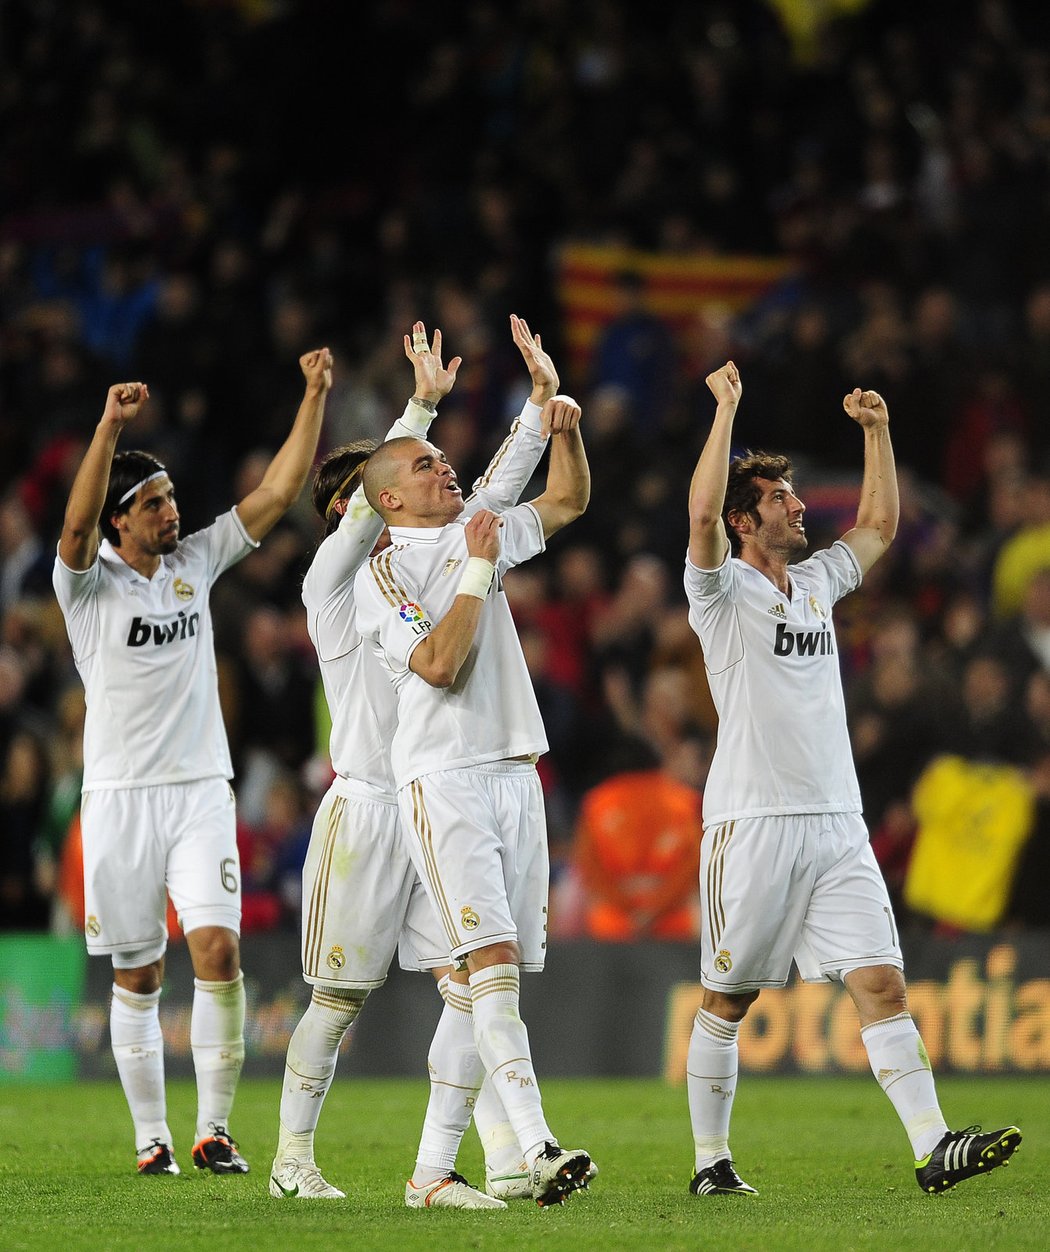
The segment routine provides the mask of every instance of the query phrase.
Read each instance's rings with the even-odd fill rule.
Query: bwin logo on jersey
[[[784,623],[777,624],[773,651],[775,656],[784,657],[789,656],[796,651],[799,656],[834,655],[833,636],[829,630],[805,631],[790,631]]]
[[[152,640],[155,647],[195,636],[200,615],[197,611],[188,616],[181,610],[175,619],[160,623],[150,623],[137,616],[132,621],[126,643],[130,647],[143,647]]]

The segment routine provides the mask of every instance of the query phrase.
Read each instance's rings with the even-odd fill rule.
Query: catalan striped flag
[[[709,253],[654,253],[630,248],[571,244],[562,247],[557,264],[557,281],[572,375],[577,379],[585,378],[596,338],[618,312],[617,279],[622,272],[636,273],[644,284],[646,310],[665,319],[673,332],[681,332],[700,314],[733,315],[747,308],[794,268],[791,262],[782,258],[713,255]]]

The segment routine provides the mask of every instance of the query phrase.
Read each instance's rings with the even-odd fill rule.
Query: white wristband
[[[457,588],[456,595],[469,595],[482,600],[486,598],[491,585],[495,569],[494,564],[486,559],[477,557],[469,557],[466,562],[463,573]]]

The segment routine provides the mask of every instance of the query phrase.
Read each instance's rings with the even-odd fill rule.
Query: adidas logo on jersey
[[[176,619],[160,623],[150,623],[137,616],[132,619],[126,643],[128,647],[141,647],[152,641],[154,647],[195,636],[200,615],[197,611],[188,616],[180,611]]]
[[[786,620],[786,611],[783,603],[778,603],[766,611],[768,614],[777,618],[784,620]]]
[[[776,656],[785,657],[796,653],[800,656],[827,655],[834,655],[834,643],[832,634],[829,630],[807,631],[791,631],[781,622],[777,627],[773,651]]]

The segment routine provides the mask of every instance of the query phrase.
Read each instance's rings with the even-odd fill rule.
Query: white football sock
[[[687,1057],[687,1092],[695,1155],[695,1171],[699,1171],[730,1155],[728,1143],[729,1125],[738,1077],[739,1058],[738,1045],[739,1022],[728,1022],[700,1008],[694,1020]]]
[[[118,1072],[133,1121],[136,1150],[144,1149],[155,1138],[171,1146],[172,1138],[166,1119],[163,1044],[159,1015],[160,990],[144,994],[136,993],[113,984],[110,1017],[111,1045]]]
[[[502,964],[486,967],[470,975],[475,1038],[485,1069],[503,1104],[529,1169],[546,1142],[555,1140],[545,1120],[526,1027],[520,1015],[520,975],[517,965]]]
[[[484,1151],[486,1168],[490,1174],[505,1175],[519,1172],[523,1161],[522,1151],[501,1100],[490,1079],[486,1077],[474,1104],[474,1122]]]
[[[454,1168],[461,1140],[471,1118],[475,1100],[484,1075],[474,1038],[470,986],[451,981],[446,975],[438,985],[445,1004],[430,1047],[428,1058],[431,1091],[424,1122],[412,1182],[418,1187],[434,1182]]]
[[[933,1149],[948,1129],[940,1109],[929,1059],[912,1017],[907,1011],[862,1028],[860,1033],[875,1077],[893,1105],[909,1137],[915,1159],[920,1160]]]
[[[357,1017],[368,995],[366,990],[314,986],[311,1002],[292,1035],[288,1047],[280,1108],[280,1119],[277,1158],[314,1161],[314,1135],[324,1101],[335,1072],[341,1043],[351,1025]]]
[[[244,1058],[244,1040],[245,998],[243,974],[230,982],[195,979],[190,1028],[190,1039],[197,1085],[198,1102],[196,1136],[198,1140],[208,1135],[214,1125],[226,1128]]]

